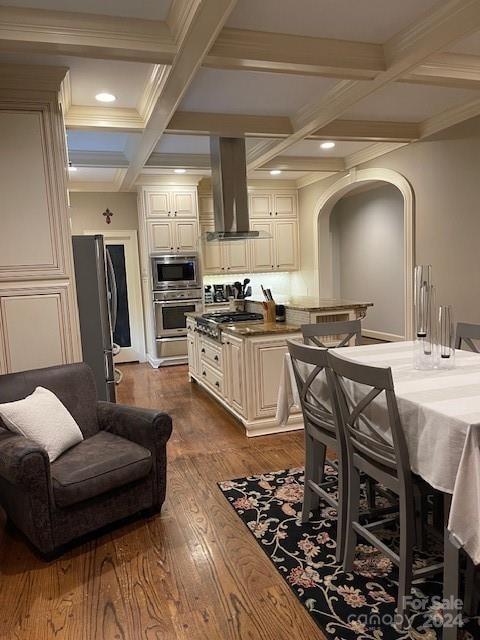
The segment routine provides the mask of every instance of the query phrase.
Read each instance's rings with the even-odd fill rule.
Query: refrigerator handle
[[[110,289],[110,296],[111,294],[110,303],[111,312],[112,334],[115,330],[117,320],[118,304],[117,287],[115,274],[110,254],[107,245],[106,250],[106,260],[109,277]]]

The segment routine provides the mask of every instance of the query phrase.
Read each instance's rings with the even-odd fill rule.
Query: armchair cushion
[[[106,431],[101,431],[95,435],[85,440],[62,455],[51,465],[51,471],[54,499],[57,507],[66,507],[112,490],[145,477],[152,469],[152,456],[149,450],[129,440]]]

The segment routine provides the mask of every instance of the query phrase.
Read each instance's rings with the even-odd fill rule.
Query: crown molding
[[[175,175],[147,174],[142,172],[138,177],[135,183],[137,187],[148,186],[155,186],[159,185],[164,186],[193,186],[197,187],[200,182],[206,177],[202,175],[187,174],[185,175]]]
[[[176,47],[166,22],[73,12],[11,7],[0,7],[0,42],[4,42],[9,49],[19,50],[27,48],[30,53],[53,53],[59,55],[68,55],[171,64],[176,52]]]
[[[59,100],[62,106],[63,112],[65,115],[71,107],[72,93],[71,88],[71,84],[70,71],[67,72],[61,84],[60,89],[59,96]]]
[[[61,66],[30,65],[3,63],[0,66],[0,88],[4,89],[49,91],[58,93],[61,89],[61,86],[68,72],[68,68]]]
[[[332,176],[332,175],[336,175],[336,172],[332,172],[320,173],[316,172],[314,173],[310,173],[297,179],[296,182],[296,188],[299,189],[303,188],[326,179]]]
[[[413,83],[429,84],[448,87],[472,89],[480,89],[480,56],[448,53],[442,53],[431,57],[412,72],[403,77],[402,81]]]
[[[122,152],[98,151],[69,151],[69,159],[72,165],[78,167],[94,167],[103,168],[107,167],[112,168],[123,168],[128,167],[128,160]]]
[[[446,110],[424,121],[420,126],[421,134],[421,138],[424,138],[474,117],[480,115],[480,99],[475,99],[470,101]]]
[[[142,95],[139,100],[137,108],[138,113],[145,123],[148,121],[163,89],[170,70],[169,66],[155,64],[148,79]]]
[[[279,156],[261,166],[260,170],[265,170],[278,169],[290,171],[320,171],[335,172],[345,170],[345,163],[343,158],[339,157],[311,157],[289,156]]]
[[[80,106],[72,105],[65,116],[65,123],[68,128],[78,129],[85,128],[97,128],[105,130],[109,130],[116,129],[126,131],[134,131],[143,130],[145,126],[145,122],[136,109],[126,108],[118,108],[90,106]]]
[[[376,143],[366,148],[353,153],[345,157],[345,169],[349,170],[359,165],[391,152],[405,146],[409,143],[397,143],[393,142],[391,143]]]

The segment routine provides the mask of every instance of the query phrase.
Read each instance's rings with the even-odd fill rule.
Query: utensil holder
[[[264,319],[265,323],[276,323],[276,305],[274,301],[269,301],[267,302],[263,302],[263,311]]]

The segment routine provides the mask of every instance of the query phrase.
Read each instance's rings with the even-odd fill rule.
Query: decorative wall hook
[[[111,218],[114,214],[107,208],[103,213],[102,215],[105,216],[106,219],[106,223],[109,224],[111,223]]]

